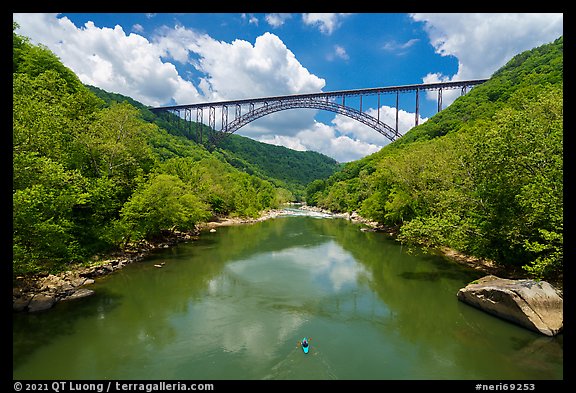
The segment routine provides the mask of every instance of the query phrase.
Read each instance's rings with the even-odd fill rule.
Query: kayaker
[[[302,345],[304,348],[308,346],[308,343],[305,337],[302,342]]]

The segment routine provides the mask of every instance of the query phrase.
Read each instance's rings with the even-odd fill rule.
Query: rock
[[[27,308],[33,296],[31,295],[27,295],[29,296],[18,297],[20,298],[15,298],[13,301],[13,310],[18,312],[23,311]]]
[[[555,288],[547,282],[527,279],[517,280],[503,279],[489,274],[459,290],[457,294],[458,299],[466,303],[479,308],[487,312],[548,336],[555,336],[563,330],[563,298]]]
[[[36,294],[30,301],[28,305],[28,312],[34,312],[46,310],[52,307],[56,303],[56,299],[54,296],[43,294]]]
[[[64,280],[57,276],[50,274],[40,280],[40,290],[45,291],[50,291],[55,292],[59,290],[59,288],[60,288],[67,284]]]
[[[66,301],[71,300],[78,299],[86,297],[93,295],[95,291],[90,289],[84,288],[82,288],[75,291],[75,292],[68,296],[62,299],[62,301]]]
[[[84,285],[87,279],[84,277],[75,277],[77,278],[73,278],[70,280],[70,284],[74,287],[78,287],[82,285]]]

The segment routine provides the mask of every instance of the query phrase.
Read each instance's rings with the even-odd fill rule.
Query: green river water
[[[384,234],[360,231],[361,226],[342,219],[314,217],[294,210],[291,215],[253,224],[218,228],[215,233],[204,232],[198,240],[159,251],[144,260],[98,280],[90,287],[97,292],[92,297],[59,304],[47,312],[13,315],[13,379],[159,379],[163,380],[262,379],[531,379],[563,379],[563,336],[549,338],[489,315],[457,300],[457,290],[483,275],[439,256],[410,251]],[[306,356],[296,343],[304,336],[310,337],[310,351]],[[164,261],[162,269],[153,266]]]

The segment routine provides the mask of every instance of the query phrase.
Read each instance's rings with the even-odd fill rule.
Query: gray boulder
[[[65,301],[78,299],[94,295],[96,291],[89,289],[85,288],[81,288],[76,290],[71,294],[63,298],[62,301]]]
[[[527,279],[518,280],[502,279],[490,274],[459,290],[457,296],[459,300],[492,314],[548,336],[553,336],[561,332],[563,328],[563,299],[559,292],[551,285],[544,281],[538,281]]]
[[[43,294],[36,294],[30,301],[28,304],[28,312],[34,312],[41,311],[49,309],[56,303],[56,299],[54,296]]]
[[[18,297],[14,298],[13,303],[13,310],[18,312],[26,310],[30,302],[34,295],[24,295],[26,296]]]

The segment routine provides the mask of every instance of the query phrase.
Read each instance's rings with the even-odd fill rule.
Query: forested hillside
[[[175,230],[185,231],[194,229],[195,225],[216,215],[256,217],[262,210],[274,208],[293,197],[288,190],[277,187],[269,181],[234,168],[220,152],[212,152],[182,136],[175,135],[161,126],[164,122],[132,100],[103,100],[87,87],[46,47],[33,45],[27,39],[13,32],[13,275],[61,271],[73,264],[85,261],[95,254],[118,250],[130,243],[142,239],[150,239]]]
[[[327,180],[315,180],[306,189],[307,202],[335,211],[357,211],[363,216],[387,225],[400,226],[399,241],[433,247],[448,246],[471,255],[491,259],[500,264],[521,267],[536,277],[548,277],[561,275],[563,263],[563,37],[554,42],[519,54],[493,75],[491,79],[458,99],[446,109],[373,155],[347,165]]]
[[[332,158],[313,151],[295,151],[282,146],[277,146],[259,142],[243,136],[233,134],[225,137],[215,146],[210,146],[211,149],[215,149],[225,161],[244,172],[255,175],[269,181],[278,187],[288,189],[297,201],[303,197],[306,186],[313,180],[327,178],[339,169],[340,165]],[[169,122],[166,116],[154,114],[144,105],[130,98],[119,94],[107,92],[94,86],[86,86],[108,104],[126,101],[140,110],[143,119],[156,124],[170,133],[179,136],[196,141],[198,124],[193,121],[191,125],[179,120],[173,115]],[[208,146],[210,142],[210,135],[215,131],[202,124],[203,143]]]
[[[303,194],[306,186],[312,181],[318,179],[326,179],[340,168],[339,164],[333,159],[322,154],[312,151],[295,151],[282,146],[277,146],[255,141],[248,138],[233,134],[225,138],[218,146],[224,152],[232,152],[234,156],[239,158],[257,168],[260,173],[271,180],[278,179],[295,194]],[[234,165],[232,158],[228,162]]]

